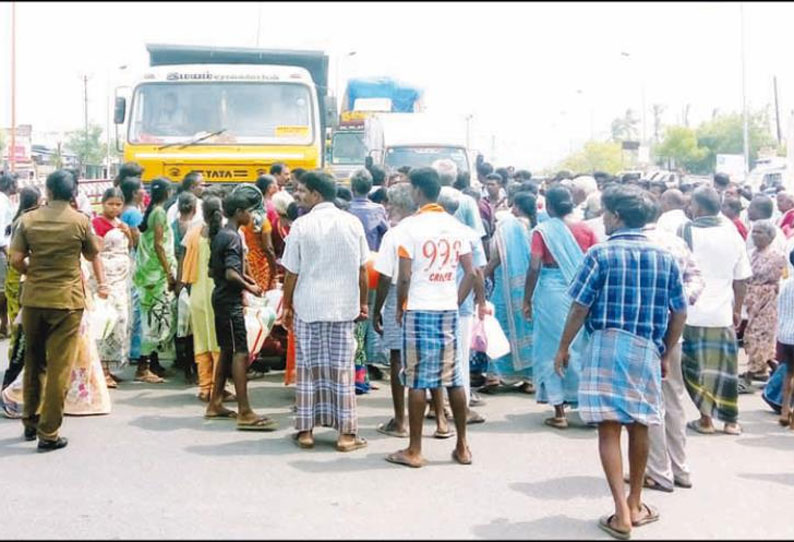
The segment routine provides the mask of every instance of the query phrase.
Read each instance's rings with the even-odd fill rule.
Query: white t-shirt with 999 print
[[[415,215],[405,219],[400,224],[398,251],[400,257],[410,258],[412,262],[412,271],[406,311],[449,311],[458,309],[457,270],[460,256],[471,253],[471,244],[468,236],[458,220],[444,211],[440,206],[433,204],[424,207]]]

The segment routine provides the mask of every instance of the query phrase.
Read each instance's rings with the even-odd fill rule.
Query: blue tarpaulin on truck
[[[393,79],[385,77],[365,78],[349,79],[347,86],[347,110],[353,110],[356,99],[365,98],[389,98],[392,102],[392,112],[413,113],[415,103],[421,98],[422,90],[418,88],[401,83]]]

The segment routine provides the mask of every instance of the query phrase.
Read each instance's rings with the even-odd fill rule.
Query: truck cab
[[[117,97],[115,120],[124,133],[124,160],[139,162],[144,168],[144,182],[161,175],[178,182],[190,171],[200,171],[208,183],[238,183],[253,182],[275,162],[283,162],[292,168],[315,169],[323,166],[327,101],[324,89],[327,83],[327,56],[320,52],[156,45],[149,45],[150,66],[135,83],[130,92],[128,115],[126,97]]]

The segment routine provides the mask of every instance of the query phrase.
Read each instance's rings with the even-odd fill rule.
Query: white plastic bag
[[[275,311],[271,308],[267,306],[257,307],[244,307],[244,316],[246,327],[248,351],[252,361],[259,353],[274,324],[276,317]]]
[[[113,330],[115,323],[119,317],[117,310],[112,305],[108,299],[103,299],[96,296],[93,305],[93,309],[90,313],[90,328],[96,341],[103,341],[109,337]]]
[[[177,318],[176,337],[181,338],[186,337],[190,335],[190,298],[187,288],[183,287],[180,292],[177,302]]]
[[[487,341],[486,355],[491,359],[497,359],[510,353],[511,350],[509,341],[506,336],[494,314],[494,306],[488,302],[487,307],[490,312],[485,316],[483,324]]]

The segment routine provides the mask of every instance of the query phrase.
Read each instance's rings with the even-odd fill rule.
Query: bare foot
[[[415,454],[411,453],[406,449],[393,453],[386,457],[386,460],[392,463],[408,466],[414,468],[420,468],[426,463],[420,454]]]

